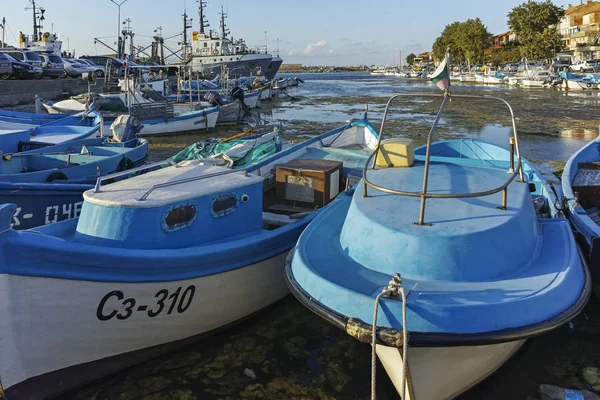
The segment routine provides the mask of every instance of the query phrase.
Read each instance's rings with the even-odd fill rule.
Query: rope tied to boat
[[[371,400],[376,400],[376,363],[377,357],[376,353],[377,335],[377,320],[379,304],[381,298],[400,298],[402,302],[402,332],[403,336],[402,351],[402,378],[401,387],[399,391],[403,400],[405,396],[405,387],[407,380],[408,362],[407,364],[408,336],[406,313],[406,295],[402,283],[402,279],[400,274],[396,273],[389,282],[387,287],[383,289],[381,293],[376,297],[373,316],[372,331],[372,341],[371,380]]]

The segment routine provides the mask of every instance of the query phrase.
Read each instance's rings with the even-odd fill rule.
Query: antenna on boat
[[[199,8],[200,28],[200,34],[205,34],[205,28],[209,27],[210,26],[205,16],[204,12],[204,8],[207,4],[206,1],[200,0],[196,0],[199,4]]]
[[[225,39],[230,32],[227,28],[225,22],[225,18],[227,18],[227,13],[225,13],[223,9],[223,5],[221,5],[221,11],[220,16],[221,14],[220,24],[222,39]]]
[[[37,7],[35,0],[30,0],[30,5],[24,9],[27,10],[32,10],[33,16],[33,41],[41,40],[42,35],[41,30],[43,28],[42,23],[45,19],[44,15],[45,9],[41,7]]]

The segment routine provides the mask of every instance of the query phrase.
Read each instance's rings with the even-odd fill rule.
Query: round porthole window
[[[166,212],[164,217],[162,223],[163,230],[170,232],[179,230],[187,227],[193,224],[197,216],[197,210],[195,204],[185,204],[176,206],[170,209]]]
[[[212,215],[216,218],[225,216],[231,213],[236,210],[238,201],[237,197],[237,193],[228,193],[226,194],[222,194],[214,197],[211,203],[210,210]]]

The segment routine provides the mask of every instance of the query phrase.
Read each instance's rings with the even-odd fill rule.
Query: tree
[[[473,62],[481,63],[483,60],[485,50],[489,48],[492,42],[493,36],[483,24],[479,18],[474,19],[470,19],[460,24],[456,41],[459,49],[468,63]]]
[[[565,11],[560,7],[556,6],[549,0],[539,2],[533,1],[528,1],[520,5],[513,8],[508,15],[508,25],[516,34],[520,43],[521,56],[527,57],[533,59],[552,59],[555,55],[562,47],[561,40],[561,35],[557,27]]]
[[[458,33],[460,29],[461,22],[454,22],[446,26],[440,35],[434,42],[432,48],[435,59],[441,60],[445,57],[448,47],[450,50],[450,56],[453,63],[462,60],[461,54],[458,48],[457,41]]]
[[[433,45],[433,52],[436,59],[440,60],[444,58],[448,47],[450,50],[450,58],[453,63],[480,62],[483,60],[484,52],[491,44],[492,36],[488,31],[479,18],[474,19],[469,19],[464,22],[454,22],[446,26],[439,37],[435,41]]]
[[[406,58],[406,60],[407,64],[412,66],[414,64],[414,60],[416,57],[417,56],[413,53],[410,53]]]

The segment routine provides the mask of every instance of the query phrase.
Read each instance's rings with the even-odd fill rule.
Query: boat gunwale
[[[498,330],[474,333],[437,333],[409,331],[409,345],[413,347],[448,347],[489,345],[527,339],[546,333],[568,322],[582,312],[586,305],[591,294],[591,275],[582,250],[578,243],[575,243],[584,271],[585,281],[579,297],[571,306],[549,319],[520,327],[507,328]],[[291,266],[295,247],[287,255],[285,265],[285,280],[290,291],[298,301],[314,313],[346,332],[350,319],[357,321],[371,332],[372,324],[353,318],[345,316],[328,307],[314,298],[300,286],[294,277]],[[387,327],[378,327],[377,332],[387,332],[385,336],[378,335],[378,344],[398,348],[402,347],[401,341],[394,340],[398,337],[402,337],[402,331]],[[367,343],[371,344],[371,335],[369,334]],[[387,337],[393,339],[388,341]]]

